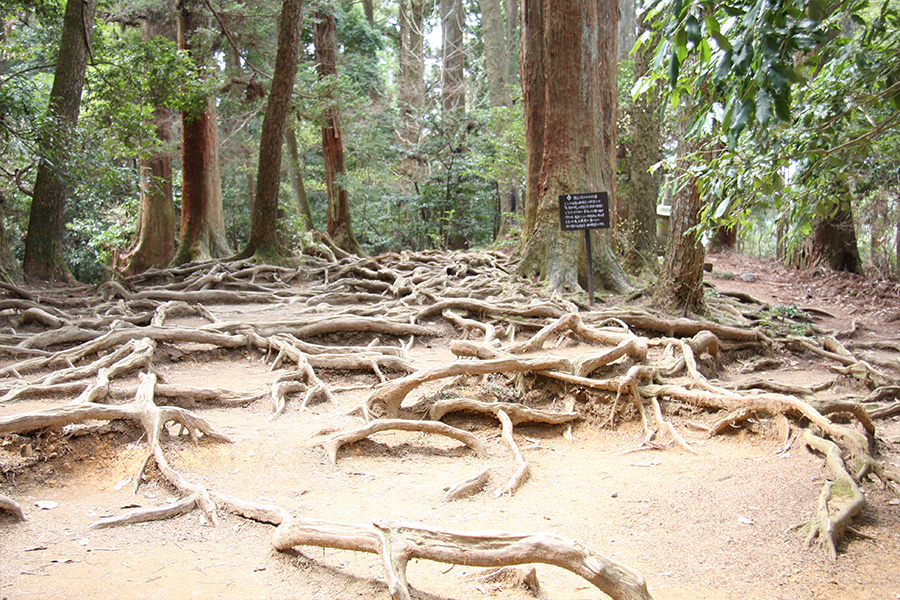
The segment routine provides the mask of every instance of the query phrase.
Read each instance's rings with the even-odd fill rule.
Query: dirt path
[[[456,442],[415,433],[383,433],[341,450],[335,467],[315,444],[324,434],[358,423],[345,413],[360,404],[367,390],[338,394],[338,405],[317,404],[302,412],[290,403],[282,416],[272,421],[265,401],[242,408],[198,410],[235,443],[194,445],[178,441],[168,447],[173,466],[214,490],[285,507],[297,515],[340,521],[408,520],[459,530],[547,531],[575,539],[642,572],[655,598],[663,600],[773,599],[890,600],[900,597],[900,502],[873,483],[864,487],[869,503],[835,564],[816,548],[808,549],[791,527],[810,518],[826,472],[821,461],[798,442],[784,452],[780,435],[768,421],[729,436],[709,439],[689,428],[692,421],[710,422],[710,416],[691,412],[672,416],[699,451],[696,456],[680,449],[632,452],[643,440],[643,430],[633,423],[600,432],[588,422],[574,426],[572,440],[564,438],[565,427],[517,426],[515,436],[532,468],[532,477],[513,497],[484,494],[451,503],[442,502],[443,490],[491,464],[499,468],[492,487],[512,470],[495,421],[468,418],[446,420],[488,438],[490,457],[482,460]],[[316,548],[281,554],[270,548],[271,527],[224,514],[218,527],[209,526],[196,511],[171,520],[100,530],[87,528],[98,517],[122,513],[125,507],[165,504],[172,493],[152,478],[134,496],[131,481],[145,455],[140,440],[103,438],[75,441],[61,457],[42,463],[15,483],[15,494],[30,517],[18,525],[0,512],[0,598],[7,600],[58,598],[229,598],[340,600],[389,597],[377,556]],[[250,351],[199,362],[190,356],[161,366],[168,382],[252,391],[265,388],[274,378],[263,355]],[[502,587],[474,579],[482,570],[420,562],[409,566],[414,599],[533,598],[524,588]],[[739,288],[772,303],[815,299],[843,323],[865,299],[857,292],[847,304],[796,296],[796,288],[778,285],[770,269],[753,282],[711,279],[717,286]],[[601,598],[603,594],[565,570],[539,566],[540,597],[549,600]],[[800,361],[772,377],[812,384],[832,375],[814,361]],[[220,307],[221,318],[281,318],[280,309]],[[412,349],[421,363],[436,364],[450,355],[441,343]],[[717,270],[727,266],[734,272],[762,271],[766,265],[717,256]],[[875,327],[890,316],[890,305],[869,308],[857,317]],[[883,439],[900,439],[900,418],[883,423]],[[0,415],[18,412],[43,403],[22,401],[0,406]],[[371,376],[348,376],[342,383],[375,383]],[[414,402],[438,384],[415,391],[406,401]],[[884,448],[898,464],[897,443]],[[879,335],[899,337],[896,330],[877,329]],[[54,507],[43,511],[34,504],[49,501]],[[725,371],[726,377],[740,366],[738,361]]]

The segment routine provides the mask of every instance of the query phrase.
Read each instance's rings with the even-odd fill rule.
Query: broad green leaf
[[[760,89],[756,95],[756,119],[762,127],[767,126],[771,118],[772,112],[772,100],[768,90]]]
[[[687,40],[692,46],[696,47],[701,41],[701,35],[700,24],[694,15],[689,15],[685,22],[685,31]]]
[[[668,72],[670,85],[673,89],[676,86],[678,79],[680,67],[680,62],[677,53],[672,53],[669,63],[669,70]]]
[[[714,82],[719,83],[726,79],[732,71],[732,64],[733,52],[729,50],[723,54],[713,78]]]

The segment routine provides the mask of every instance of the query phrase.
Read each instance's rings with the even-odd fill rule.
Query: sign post
[[[592,255],[590,230],[596,228],[609,228],[609,198],[607,192],[591,193],[569,194],[559,195],[560,223],[561,231],[584,230],[588,272],[588,303],[593,305],[594,289]]]

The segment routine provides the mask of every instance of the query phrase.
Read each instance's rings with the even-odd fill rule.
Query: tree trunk
[[[401,143],[408,155],[401,167],[402,172],[411,180],[418,181],[425,177],[425,163],[417,154],[417,149],[421,139],[421,127],[420,120],[424,112],[425,100],[424,61],[424,0],[400,0],[399,7],[400,32],[401,36],[400,53],[399,99],[401,125],[399,135]]]
[[[699,222],[701,205],[699,190],[696,181],[692,177],[675,196],[670,219],[670,229],[664,261],[656,291],[658,300],[669,310],[695,311],[703,306],[702,280],[703,276],[704,248],[695,229]]]
[[[180,244],[173,263],[180,264],[196,260],[205,260],[227,256],[230,252],[226,239],[221,184],[218,160],[218,136],[214,98],[207,98],[205,106],[194,114],[188,112],[182,113],[182,207],[181,211]],[[191,36],[203,25],[198,7],[194,5],[193,0],[180,0],[179,5],[178,38],[179,49],[188,52],[192,51]]]
[[[812,257],[814,261],[822,262],[835,270],[851,272],[862,275],[863,270],[858,248],[852,212],[849,188],[847,182],[841,181],[835,184],[835,193],[838,200],[838,205],[831,215],[818,219],[813,236]]]
[[[172,163],[171,153],[168,149],[140,160],[140,204],[137,229],[133,246],[121,259],[125,276],[142,272],[150,268],[164,268],[170,264],[175,254],[175,218],[173,194]],[[176,26],[173,14],[159,12],[143,22],[143,40],[148,41],[160,36],[172,40],[176,39]],[[152,119],[158,140],[166,149],[173,142],[173,122],[176,114],[169,108],[156,107]]]
[[[505,37],[507,44],[506,54],[507,58],[507,82],[514,83],[519,72],[519,65],[520,51],[522,42],[521,37],[521,27],[520,0],[506,0],[506,33]]]
[[[324,110],[324,123],[322,131],[323,154],[328,202],[327,229],[328,234],[339,248],[351,253],[362,254],[361,249],[353,233],[349,208],[349,201],[346,189],[336,181],[345,173],[343,140],[341,130],[341,113],[337,107],[332,106]],[[337,49],[334,18],[331,14],[320,12],[316,15],[314,31],[315,56],[319,79],[323,80],[329,77],[337,77]]]
[[[504,22],[502,0],[480,0],[484,47],[485,67],[490,108],[508,108],[512,103],[509,92],[507,51],[508,45],[506,38],[507,27]],[[516,196],[515,183],[508,177],[501,176],[497,182],[500,218],[496,236],[498,240],[506,235],[511,225],[511,216],[515,210],[513,203]],[[494,121],[495,133],[498,139],[502,139],[503,129],[508,125],[495,114]]]
[[[526,186],[523,205],[526,226],[537,222],[537,211],[539,204],[539,183],[543,153],[546,85],[545,76],[543,34],[544,29],[543,0],[525,0],[522,5],[522,26],[520,64],[524,111],[526,146]]]
[[[274,74],[261,133],[256,186],[256,197],[251,216],[251,236],[241,255],[247,257],[254,255],[275,260],[281,253],[278,247],[277,229],[279,209],[278,195],[281,181],[281,164],[286,122],[292,102],[292,96],[300,48],[303,0],[284,0],[282,9]]]
[[[312,231],[315,229],[306,191],[303,180],[303,171],[299,153],[298,143],[296,133],[293,127],[289,126],[286,129],[285,140],[288,150],[288,169],[291,182],[292,194],[296,204],[298,213],[301,220],[301,225],[305,231]]]
[[[6,198],[0,190],[0,281],[8,283],[14,283],[22,281],[22,273],[21,268],[12,251],[9,238],[4,221],[4,215],[6,211]]]
[[[442,105],[445,112],[450,112],[464,109],[466,101],[466,91],[464,67],[465,55],[463,36],[465,14],[463,0],[441,0],[442,62]]]
[[[644,271],[656,272],[657,268],[656,209],[659,195],[660,173],[651,173],[651,168],[661,160],[659,101],[658,95],[655,89],[635,99],[632,110],[632,121],[631,194],[628,220],[624,223],[627,240],[625,263],[630,272],[637,273]],[[634,57],[634,76],[636,81],[649,72],[655,43],[650,41]],[[649,24],[641,20],[641,33],[650,31]]]
[[[582,232],[560,232],[558,196],[562,194],[605,191],[614,199],[616,170],[615,131],[618,2],[601,0],[526,0],[523,39],[523,80],[526,108],[526,139],[529,149],[529,170],[536,167],[536,142],[543,148],[539,175],[528,173],[530,207],[526,207],[525,234],[519,247],[520,271],[548,279],[552,289],[575,289],[587,280],[587,262]],[[599,230],[594,237],[595,269],[603,286],[618,291],[626,291],[630,286],[610,246],[608,232]],[[542,116],[542,129],[535,129],[536,115]]]
[[[620,13],[621,17],[618,30],[618,56],[619,60],[627,60],[633,48],[637,38],[637,19],[636,0],[621,0],[620,5],[621,9]]]
[[[70,280],[71,276],[66,265],[63,249],[65,206],[67,191],[66,174],[60,171],[60,166],[65,164],[70,150],[66,145],[78,120],[88,58],[90,54],[89,42],[92,34],[96,0],[68,0],[60,39],[60,46],[48,109],[51,130],[44,131],[39,142],[39,161],[30,212],[23,267],[26,280]]]

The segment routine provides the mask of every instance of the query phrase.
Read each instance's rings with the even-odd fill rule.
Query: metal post
[[[585,229],[585,244],[587,257],[588,279],[588,305],[593,305],[594,293],[593,266],[592,261],[592,253],[591,244],[590,229]]]

